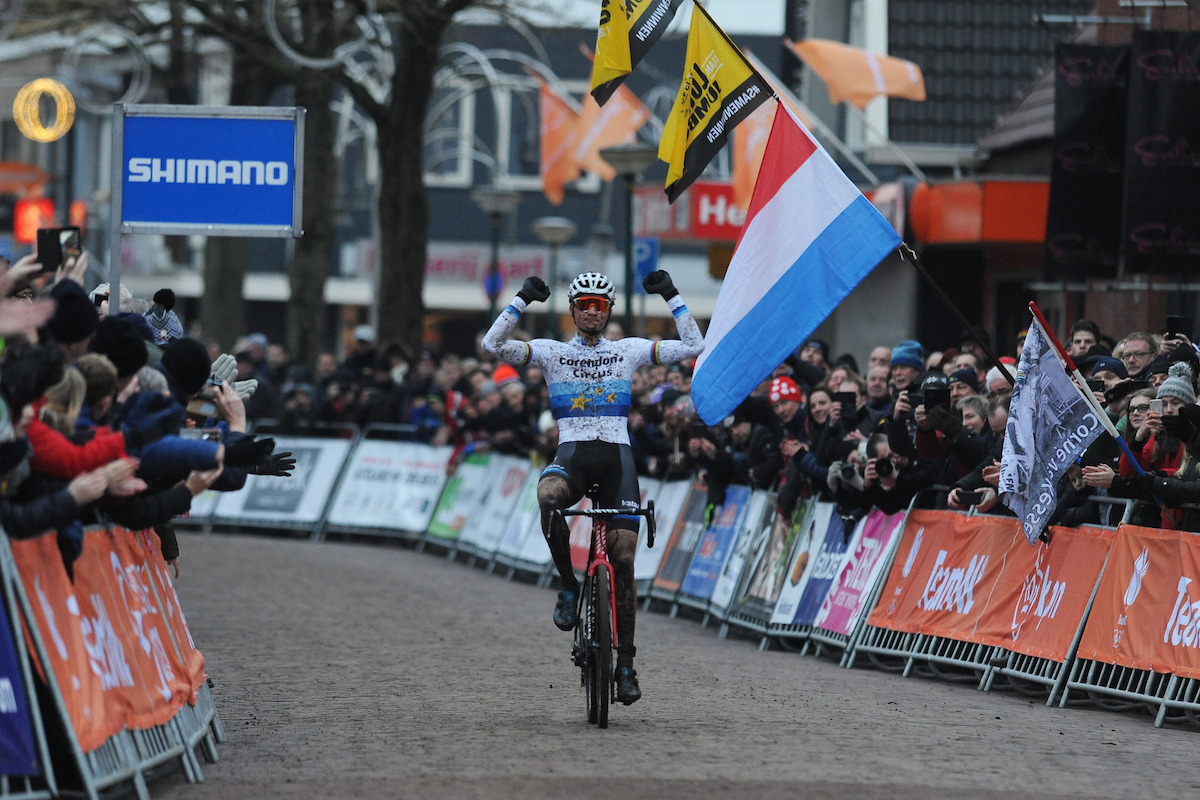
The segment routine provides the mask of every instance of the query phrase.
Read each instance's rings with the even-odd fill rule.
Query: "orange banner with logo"
[[[1015,519],[985,516],[972,517],[948,511],[912,511],[880,601],[868,619],[870,625],[899,631],[920,633],[995,646],[1059,661],[1064,660],[1101,570],[1115,533],[1101,529],[1054,529],[1050,543],[1029,547]]]
[[[599,151],[609,146],[634,143],[637,132],[651,116],[650,110],[627,88],[621,85],[602,108],[591,95],[585,96],[578,122],[578,135],[575,145],[575,162],[583,169],[597,173],[603,180],[612,181],[616,174],[612,167],[600,157]]]
[[[21,581],[30,599],[38,629],[49,654],[51,666],[82,750],[90,752],[123,728],[147,729],[168,722],[183,703],[194,699],[194,688],[183,653],[176,647],[168,619],[159,604],[151,566],[137,534],[121,529],[92,528],[85,531],[83,551],[74,564],[74,584],[67,576],[53,533],[11,544]]]
[[[139,534],[161,601],[160,605],[172,633],[175,646],[184,667],[184,673],[193,691],[189,701],[195,703],[194,694],[206,680],[204,656],[195,646],[171,576],[171,572],[162,555],[160,539],[151,528]]]
[[[553,91],[546,83],[542,81],[540,92],[540,117],[541,169],[544,196],[554,205],[560,205],[564,197],[564,185],[579,178],[580,172],[574,153],[579,127],[579,115],[568,102]]]
[[[1133,668],[1173,674],[1187,678],[1200,678],[1200,537],[1193,533],[1126,526],[1119,530],[1079,648],[1078,657]]]

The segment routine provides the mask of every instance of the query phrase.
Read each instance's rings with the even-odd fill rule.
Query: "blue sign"
[[[120,207],[123,232],[258,236],[298,236],[302,173],[297,175],[297,165],[302,166],[303,109],[284,108],[131,106],[124,108],[120,161],[122,169]]]
[[[726,492],[726,498],[718,516],[713,520],[693,558],[687,575],[681,587],[682,594],[705,599],[710,598],[731,551],[746,512],[750,497],[750,486],[728,486]]]
[[[640,294],[646,294],[642,288],[642,283],[648,275],[658,269],[659,255],[659,238],[634,238],[635,291]]]
[[[37,775],[41,772],[35,748],[24,681],[13,638],[13,634],[7,609],[0,602],[0,775]]]
[[[813,568],[798,605],[793,624],[800,625],[809,625],[813,624],[834,580],[838,575],[848,544],[842,518],[836,511],[831,516],[825,536],[820,548],[816,553]]]

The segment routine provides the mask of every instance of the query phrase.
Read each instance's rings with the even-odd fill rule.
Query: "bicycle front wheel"
[[[582,607],[578,624],[576,628],[576,646],[581,660],[582,680],[586,695],[587,714],[588,722],[593,724],[597,722],[599,702],[599,686],[596,679],[594,650],[592,644],[595,638],[595,625],[596,611],[594,601],[594,582],[589,577],[585,582],[582,593]]]
[[[592,663],[596,693],[596,724],[601,728],[608,728],[608,711],[612,692],[613,672],[613,661],[611,621],[611,597],[609,585],[609,575],[605,569],[597,569],[593,583],[593,604],[594,622],[592,642]]]

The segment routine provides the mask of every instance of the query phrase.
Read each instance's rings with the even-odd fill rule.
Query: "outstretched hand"
[[[531,276],[525,279],[522,289],[516,294],[527,304],[534,302],[539,302],[547,300],[550,295],[550,290],[546,283],[539,277],[535,276]]]
[[[657,270],[647,275],[643,282],[643,288],[649,294],[658,294],[662,296],[664,300],[669,300],[680,293],[675,288],[671,278],[667,272],[662,270]]]

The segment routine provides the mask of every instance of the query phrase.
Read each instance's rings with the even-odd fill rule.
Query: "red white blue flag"
[[[894,229],[874,208],[784,104],[775,117],[748,213],[705,337],[706,347],[698,361],[692,388],[693,402],[702,419],[712,426],[728,415],[834,311],[835,307],[902,241]]]

